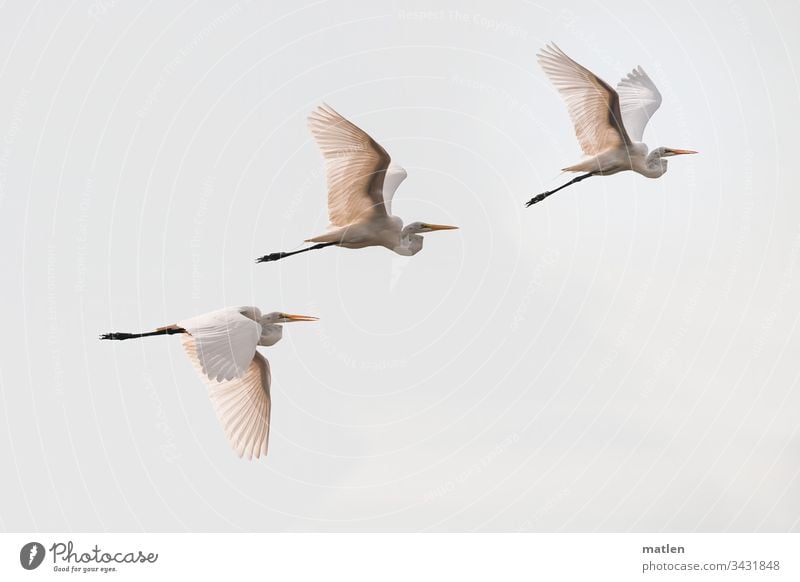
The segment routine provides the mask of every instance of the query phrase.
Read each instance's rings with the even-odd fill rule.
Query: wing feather
[[[654,83],[641,67],[637,67],[618,83],[617,90],[620,99],[622,118],[627,132],[633,141],[642,142],[645,128],[650,119],[660,106],[662,101],[662,96]]]
[[[330,223],[336,226],[343,226],[378,215],[387,215],[389,211],[384,207],[383,191],[384,177],[391,160],[389,154],[365,132],[327,105],[321,105],[309,115],[308,124],[312,134],[324,156],[328,188],[328,206]]]
[[[219,381],[208,377],[204,370],[199,356],[196,338],[186,335],[182,339],[184,349],[201,377],[208,387],[209,395],[223,429],[232,447],[240,457],[257,458],[267,454],[271,408],[271,399],[270,395],[271,377],[269,361],[256,351],[245,373],[232,379]]]
[[[254,356],[261,333],[261,324],[243,315],[239,308],[227,308],[178,322],[176,324],[184,329],[196,340],[198,360],[205,375],[217,381],[228,380],[239,377],[246,372]]]
[[[542,48],[537,57],[540,65],[565,100],[575,131],[576,136],[584,153],[591,156],[596,155],[604,151],[631,143],[622,120],[619,97],[616,91],[604,81],[569,57],[554,44]]]
[[[392,201],[395,193],[400,184],[406,179],[407,173],[404,168],[396,164],[390,164],[386,171],[383,187],[383,192],[384,206],[388,215],[392,215]]]

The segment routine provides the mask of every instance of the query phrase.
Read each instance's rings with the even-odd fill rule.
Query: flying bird
[[[394,164],[385,149],[361,129],[327,105],[321,105],[308,117],[308,126],[324,157],[328,190],[328,210],[330,225],[327,233],[307,239],[312,245],[297,251],[272,253],[258,258],[256,263],[274,261],[293,255],[334,245],[354,249],[372,246],[383,246],[401,255],[410,256],[419,252],[424,244],[422,234],[440,230],[451,230],[459,227],[422,222],[413,222],[404,227],[402,219],[392,214],[391,204],[395,191],[408,174],[401,166]]]
[[[584,172],[558,188],[539,194],[527,202],[526,206],[530,206],[568,186],[595,175],[611,175],[629,169],[650,178],[658,178],[667,171],[667,157],[698,152],[691,150],[659,147],[648,153],[648,146],[641,141],[646,124],[661,104],[662,96],[653,82],[640,66],[635,69],[618,83],[616,90],[590,71],[569,57],[553,43],[541,50],[537,56],[540,65],[565,100],[581,148],[587,158],[578,163],[562,169],[567,172]]]
[[[317,321],[316,317],[273,312],[262,316],[258,308],[249,306],[225,308],[142,333],[113,332],[101,335],[100,340],[122,340],[152,336],[181,334],[183,348],[202,379],[207,385],[214,408],[231,445],[240,457],[257,458],[267,453],[271,407],[270,389],[271,377],[269,362],[256,350],[257,346],[272,346],[282,338],[282,323],[301,321]]]

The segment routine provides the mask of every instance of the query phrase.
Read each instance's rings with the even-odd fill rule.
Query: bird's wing
[[[309,128],[324,156],[327,174],[329,219],[332,225],[343,226],[377,215],[387,216],[382,192],[385,174],[391,158],[386,151],[365,132],[326,105],[322,105],[312,112],[308,119]]]
[[[225,381],[240,377],[246,373],[254,356],[261,333],[261,324],[245,316],[238,309],[228,308],[178,322],[176,324],[186,330],[195,341],[197,358],[203,372],[210,380]]]
[[[577,138],[584,153],[591,156],[616,147],[621,147],[631,143],[622,120],[619,97],[616,91],[604,81],[587,69],[573,60],[554,44],[542,49],[537,56],[540,65],[565,100],[575,131]]]
[[[396,190],[399,186],[407,177],[407,171],[402,167],[392,163],[386,170],[383,187],[383,192],[384,206],[387,214],[392,215],[392,201]]]
[[[643,133],[649,120],[662,103],[662,97],[658,89],[650,78],[641,67],[637,67],[618,83],[617,90],[619,96],[623,122],[629,136],[635,141],[641,142],[643,138]]]
[[[217,381],[208,377],[203,369],[199,355],[196,338],[186,335],[182,339],[184,348],[207,386],[215,411],[230,443],[239,456],[250,459],[266,455],[268,446],[271,405],[270,391],[271,381],[269,361],[256,351],[243,375],[230,380]]]

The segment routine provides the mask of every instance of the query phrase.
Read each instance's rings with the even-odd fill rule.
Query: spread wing
[[[402,167],[392,163],[386,170],[383,187],[383,192],[384,206],[387,214],[391,216],[392,212],[391,204],[396,190],[399,186],[407,177],[407,171]]]
[[[387,215],[383,195],[384,177],[391,158],[386,151],[366,133],[327,105],[322,105],[309,115],[308,124],[312,134],[324,156],[328,188],[328,206],[330,223],[336,226],[343,226],[377,215]]]
[[[255,352],[244,374],[229,380],[218,381],[208,377],[203,368],[199,354],[196,338],[187,335],[182,338],[184,349],[200,375],[208,387],[209,394],[220,422],[232,447],[240,457],[251,459],[266,455],[268,446],[271,405],[270,391],[271,375],[268,361],[259,353]]]
[[[631,143],[622,120],[619,96],[613,88],[590,71],[570,58],[554,44],[543,48],[537,56],[539,63],[549,78],[564,98],[575,129],[576,136],[584,153],[591,156],[613,148],[621,147]]]
[[[645,128],[650,119],[660,106],[662,101],[662,97],[658,89],[650,78],[641,67],[637,67],[618,83],[617,90],[619,95],[623,122],[629,136],[635,141],[641,142]]]
[[[254,356],[261,333],[261,324],[243,315],[238,309],[228,308],[178,322],[176,324],[186,330],[192,337],[196,346],[196,355],[202,371],[208,378],[218,381],[230,380],[241,376],[247,371]]]

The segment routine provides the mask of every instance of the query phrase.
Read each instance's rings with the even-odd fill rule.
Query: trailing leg
[[[338,244],[334,242],[329,242],[325,243],[320,243],[297,251],[289,252],[279,252],[266,255],[256,259],[256,263],[276,261],[286,257],[306,252],[323,248]]]
[[[107,333],[100,336],[100,340],[122,340],[153,336],[162,335],[170,335],[182,333],[187,333],[185,329],[178,327],[167,327],[149,332],[137,333],[115,332]]]
[[[526,203],[526,207],[530,207],[530,206],[539,202],[543,200],[549,196],[571,185],[581,181],[595,174],[590,172],[576,177],[559,187],[553,190],[545,192],[534,197]]]

